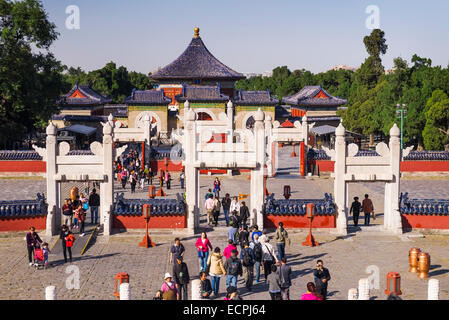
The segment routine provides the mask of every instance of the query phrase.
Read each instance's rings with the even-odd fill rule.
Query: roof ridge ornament
[[[196,27],[194,29],[194,38],[199,38],[199,34],[200,28]]]

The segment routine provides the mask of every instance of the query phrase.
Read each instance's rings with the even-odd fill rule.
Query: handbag
[[[86,210],[90,209],[89,208],[89,206],[88,202],[85,202],[83,205],[83,209]]]

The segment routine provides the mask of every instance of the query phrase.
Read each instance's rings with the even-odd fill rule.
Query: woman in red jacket
[[[213,248],[205,232],[202,232],[201,237],[196,241],[195,246],[197,247],[198,251],[198,256],[200,260],[201,265],[200,272],[202,271],[206,271],[208,257],[209,255],[209,248],[211,249]]]

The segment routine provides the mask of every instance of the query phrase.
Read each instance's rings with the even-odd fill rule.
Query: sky
[[[379,10],[379,26],[384,31],[388,46],[387,54],[382,57],[386,69],[392,68],[395,56],[410,61],[413,54],[432,59],[434,65],[449,66],[449,0],[306,0],[199,0],[193,1],[183,0],[42,0],[43,5],[51,21],[56,24],[59,36],[50,49],[62,63],[88,71],[100,68],[111,61],[124,66],[130,71],[151,72],[170,63],[182,53],[191,41],[194,27],[200,27],[200,35],[207,48],[219,60],[236,71],[243,73],[261,73],[279,66],[288,66],[289,70],[306,69],[315,73],[325,71],[336,65],[360,66],[367,57],[362,38],[372,32],[366,25],[367,20],[371,21],[370,14],[365,12],[368,6],[375,5]],[[66,24],[67,17],[66,8],[72,4],[79,8],[79,29],[67,29]]]

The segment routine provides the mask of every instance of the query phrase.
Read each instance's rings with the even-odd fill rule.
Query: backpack
[[[238,275],[239,271],[239,263],[237,259],[233,259],[230,263],[229,272],[230,275],[234,275],[234,276]]]
[[[259,262],[262,260],[263,252],[262,253],[262,248],[260,243],[255,243],[254,246],[253,253],[254,251],[255,260]]]
[[[248,267],[253,265],[254,263],[254,262],[250,254],[248,249],[244,249],[242,260],[242,262],[243,266]]]

